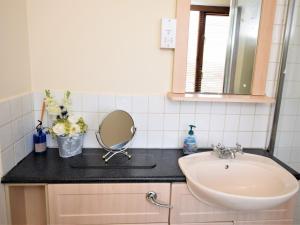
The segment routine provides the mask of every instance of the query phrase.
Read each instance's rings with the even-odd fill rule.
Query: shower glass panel
[[[300,172],[300,0],[293,1],[291,0],[294,6],[288,13],[294,16],[287,20],[286,37],[290,37],[285,39],[285,45],[287,52],[287,57],[283,54],[282,77],[283,81],[279,87],[279,100],[280,108],[279,112],[276,136],[274,150],[274,155],[294,169],[298,172]],[[282,93],[280,93],[280,87],[282,84]]]

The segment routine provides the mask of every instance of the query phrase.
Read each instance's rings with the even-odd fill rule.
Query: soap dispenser
[[[36,127],[36,133],[33,134],[33,138],[34,146],[35,153],[41,153],[46,152],[47,148],[46,143],[47,143],[46,138],[46,133],[42,131],[44,130],[43,125],[43,119],[45,111],[45,107],[46,107],[44,100],[42,106],[42,107],[40,120],[38,120],[38,124]]]
[[[196,153],[197,151],[196,137],[195,139],[193,128],[197,127],[193,125],[189,125],[190,129],[188,133],[188,135],[184,140],[183,153],[185,154],[189,154]]]
[[[33,134],[33,138],[34,146],[35,153],[41,153],[46,152],[47,148],[46,143],[46,135],[43,131],[42,121],[38,120],[39,124],[36,127],[36,133]]]

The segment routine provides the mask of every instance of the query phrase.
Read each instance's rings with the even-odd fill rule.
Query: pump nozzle
[[[40,120],[38,120],[38,125],[36,127],[37,132],[41,131],[42,129],[42,121]]]
[[[190,129],[188,133],[189,135],[193,135],[194,133],[193,128],[197,128],[196,127],[195,125],[189,125]]]

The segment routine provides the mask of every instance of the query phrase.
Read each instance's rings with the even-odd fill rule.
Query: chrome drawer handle
[[[168,208],[172,208],[172,206],[168,204],[161,203],[157,201],[157,193],[156,193],[152,191],[151,191],[147,193],[146,194],[146,199],[151,203],[159,207]]]

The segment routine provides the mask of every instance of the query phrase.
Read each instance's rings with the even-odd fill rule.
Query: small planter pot
[[[71,157],[82,153],[83,141],[83,139],[84,135],[82,134],[80,135],[71,137],[65,136],[58,136],[57,139],[59,149],[59,153],[60,157],[65,158]]]

